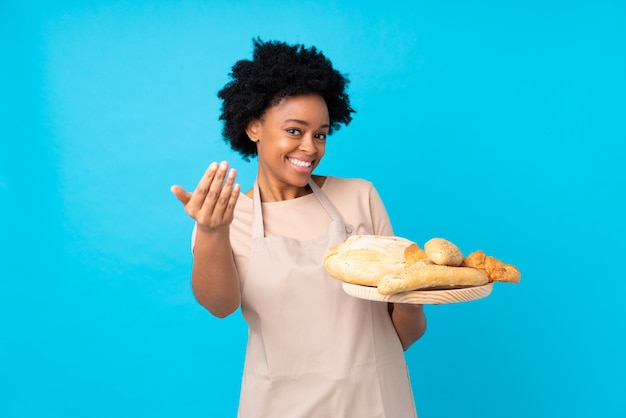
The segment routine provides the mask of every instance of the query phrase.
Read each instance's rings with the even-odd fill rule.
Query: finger
[[[229,200],[230,195],[236,175],[236,171],[232,169],[228,171],[228,175],[225,175],[224,170],[228,169],[228,163],[222,162],[218,168],[212,183],[206,196],[199,214],[205,219],[209,219],[213,222],[218,223],[223,223],[224,210]]]
[[[218,167],[218,163],[212,162],[209,166],[196,186],[192,194],[191,198],[188,202],[189,209],[194,210],[199,210],[202,206],[205,200],[215,176]]]
[[[229,201],[236,178],[238,172],[234,169],[230,169],[226,178],[222,189],[220,193],[220,198],[218,203],[225,207]]]
[[[235,181],[236,179],[237,173],[235,169],[230,169],[227,175],[214,208],[214,211],[218,217],[224,218],[226,212],[229,204],[231,201],[234,190]]]
[[[182,187],[177,185],[170,186],[170,190],[179,201],[185,206],[191,197],[193,195],[182,188]]]
[[[214,178],[209,190],[209,194],[210,193],[215,191],[218,195],[221,190],[223,186],[226,177],[229,170],[229,163],[223,160],[218,166],[217,170],[215,174]]]
[[[232,222],[234,218],[234,211],[236,204],[238,198],[240,194],[240,184],[234,184],[225,212],[224,216],[228,223]]]
[[[223,190],[223,186],[226,175],[229,165],[227,161],[222,161],[217,167],[211,182],[208,187],[208,190],[204,198],[202,205],[202,212],[212,213],[214,210],[221,195]]]

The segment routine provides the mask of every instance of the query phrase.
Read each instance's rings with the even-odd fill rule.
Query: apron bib
[[[332,219],[326,231],[316,239],[303,241],[277,236],[265,237],[260,196],[256,180],[254,186],[251,255],[248,274],[243,287],[241,311],[249,326],[249,335],[238,415],[242,418],[323,417],[394,417],[415,417],[415,409],[402,348],[388,313],[386,303],[366,301],[349,296],[343,290],[340,281],[329,276],[323,265],[323,258],[329,248],[340,243],[354,232],[311,178],[308,184]]]

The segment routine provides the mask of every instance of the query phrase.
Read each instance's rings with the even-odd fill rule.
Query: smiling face
[[[250,138],[257,143],[258,165],[258,179],[263,201],[283,200],[297,197],[307,193],[307,183],[313,171],[319,163],[325,152],[326,137],[330,127],[329,113],[324,99],[315,93],[284,97],[278,104],[267,109],[262,118],[251,122],[246,130]]]

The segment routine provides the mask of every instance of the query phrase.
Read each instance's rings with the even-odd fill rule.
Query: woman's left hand
[[[409,304],[389,303],[389,309],[393,324],[400,339],[404,352],[425,333],[426,327],[426,319],[424,314],[423,305],[419,304]]]

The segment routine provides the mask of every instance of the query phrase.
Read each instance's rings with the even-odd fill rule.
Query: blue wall
[[[253,36],[318,45],[351,80],[350,93],[357,112],[353,124],[333,135],[319,173],[371,179],[386,202],[397,234],[422,243],[434,236],[447,237],[467,252],[482,249],[522,269],[521,284],[496,284],[490,297],[470,303],[426,307],[429,331],[407,354],[420,417],[624,417],[624,389],[626,316],[623,311],[624,275],[624,141],[626,137],[626,4],[622,1],[410,1],[398,2],[336,1],[66,1],[47,2],[4,0],[0,5],[0,417],[108,417],[112,416],[189,417],[234,417],[247,332],[239,313],[220,322],[195,303],[189,284],[191,260],[189,239],[192,223],[168,190],[174,182],[191,188],[210,161],[228,159],[239,171],[244,188],[251,186],[255,168],[229,151],[220,136],[218,91],[234,61],[250,56]]]

